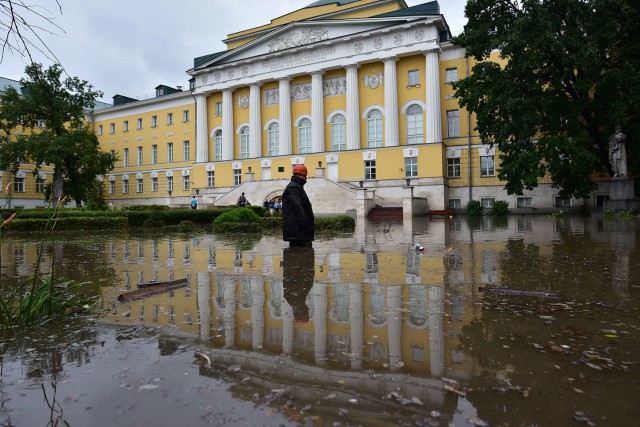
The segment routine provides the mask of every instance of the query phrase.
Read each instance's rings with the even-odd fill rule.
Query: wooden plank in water
[[[555,292],[541,291],[536,291],[516,290],[507,288],[491,287],[479,287],[479,292],[486,292],[499,294],[521,296],[528,296],[537,297],[558,299],[563,298],[561,294]]]
[[[141,299],[153,295],[164,293],[176,289],[188,286],[189,283],[187,279],[181,279],[177,280],[164,282],[149,282],[138,285],[139,289],[121,294],[116,298],[121,302],[126,302]]]

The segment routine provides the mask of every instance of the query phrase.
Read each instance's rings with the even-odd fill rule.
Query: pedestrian
[[[282,196],[283,240],[289,242],[290,246],[311,246],[314,239],[314,217],[311,203],[303,187],[306,183],[307,179],[307,167],[303,164],[298,164],[293,169],[293,174],[290,182],[285,189]]]
[[[282,203],[278,200],[277,199],[274,203],[274,206],[275,214],[278,215],[280,214],[280,210],[282,206]]]
[[[198,201],[196,196],[194,195],[191,200],[191,209],[197,209],[198,205]]]
[[[245,207],[248,203],[247,198],[246,200],[245,194],[246,193],[242,192],[237,201],[237,205],[240,207]]]
[[[268,202],[268,206],[271,217],[272,216],[274,215],[275,206],[275,202],[272,200]]]

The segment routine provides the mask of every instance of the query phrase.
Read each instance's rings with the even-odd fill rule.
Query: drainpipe
[[[473,200],[473,181],[472,176],[471,143],[471,114],[467,108],[467,137],[468,159],[468,192],[469,202]],[[465,78],[469,78],[470,72],[469,57],[466,55],[465,64],[466,62]]]

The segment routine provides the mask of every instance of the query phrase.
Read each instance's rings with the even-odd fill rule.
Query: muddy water
[[[68,278],[96,283],[104,295],[100,319],[79,319],[2,337],[0,420],[3,425],[139,426],[154,425],[541,425],[636,425],[639,413],[636,396],[640,389],[640,329],[638,223],[617,218],[514,216],[504,221],[487,218],[469,223],[464,217],[437,221],[417,219],[409,223],[368,223],[353,234],[316,242],[311,250],[290,250],[277,236],[220,238],[207,233],[68,236],[45,248],[41,270],[53,267]],[[2,240],[2,286],[33,274],[38,251],[37,239],[27,237]],[[188,279],[165,292],[139,295],[138,283]]]

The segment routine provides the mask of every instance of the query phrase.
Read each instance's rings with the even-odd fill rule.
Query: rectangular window
[[[138,193],[142,193],[143,191],[143,178],[138,178],[137,181],[137,191]]]
[[[173,125],[173,113],[167,113],[166,120],[166,124],[169,125]]]
[[[174,161],[173,148],[173,143],[171,142],[169,143],[167,143],[167,162],[171,163]]]
[[[457,68],[447,68],[446,70],[445,79],[445,83],[447,83],[454,82],[458,80],[457,75]]]
[[[102,125],[98,125],[98,135],[100,135],[98,136],[103,135],[103,127]]]
[[[139,166],[143,164],[143,148],[144,147],[141,146],[137,147],[137,165],[139,165]]]
[[[365,163],[365,170],[364,172],[365,180],[375,180],[376,178],[376,161],[374,160],[366,160]]]
[[[241,171],[241,169],[233,169],[234,185],[237,186],[241,184],[242,184]]]
[[[183,110],[182,117],[183,124],[184,123],[188,123],[190,120],[190,114],[189,110]]]
[[[116,185],[115,181],[109,181],[109,194],[115,194],[116,189]]]
[[[222,114],[222,102],[216,102],[215,105],[215,116],[221,116]]]
[[[143,120],[142,118],[138,118],[137,121],[137,129],[140,130],[143,128]]]
[[[129,150],[128,148],[124,148],[123,151],[123,167],[125,167],[129,166]]]
[[[190,160],[190,145],[189,141],[183,141],[183,160],[187,161]]]
[[[450,178],[459,178],[461,173],[460,164],[460,158],[448,158],[447,161],[447,176]]]
[[[459,137],[459,110],[449,110],[446,112],[447,120],[447,125],[448,137]]]
[[[459,199],[449,199],[448,206],[451,209],[460,209],[461,207],[461,200]]]
[[[486,176],[494,176],[495,174],[495,167],[494,156],[481,156],[480,158],[481,176],[485,177]]]
[[[187,174],[187,176],[183,176],[183,189],[184,191],[188,191],[190,188],[190,178]]]
[[[124,120],[126,121],[123,121],[123,132],[128,132],[129,130],[129,124],[128,120]]]
[[[155,144],[153,145],[152,146],[152,164],[157,164],[158,160],[158,149],[156,144]]]
[[[405,160],[405,177],[409,178],[412,177],[417,177],[418,175],[418,166],[417,157],[406,157]]]
[[[129,192],[129,182],[128,178],[124,178],[123,181],[123,194],[128,194]]]
[[[167,191],[172,192],[173,190],[173,178],[172,176],[168,176],[167,179]]]
[[[419,87],[420,85],[420,79],[419,70],[409,70],[408,73],[408,86],[415,86]]]
[[[532,206],[532,197],[517,197],[516,204],[517,208],[531,208]]]
[[[491,208],[494,202],[495,202],[495,198],[481,198],[480,200],[482,207],[487,208]]]
[[[111,123],[110,126],[110,134],[114,134],[115,132],[115,123]]]
[[[157,127],[157,116],[155,115],[153,115],[151,119],[151,127],[153,128]]]
[[[562,208],[567,207],[571,207],[571,199],[566,197],[556,196],[555,197],[555,207],[559,207]]]
[[[45,127],[45,121],[41,119],[38,119],[36,122],[36,127],[41,129]]]
[[[44,193],[45,187],[45,179],[38,177],[36,177],[35,185],[36,187],[36,193]]]
[[[207,171],[207,187],[209,188],[213,188],[215,185],[215,171]]]
[[[158,192],[158,178],[156,177],[152,177],[151,180],[151,191],[154,192]]]

